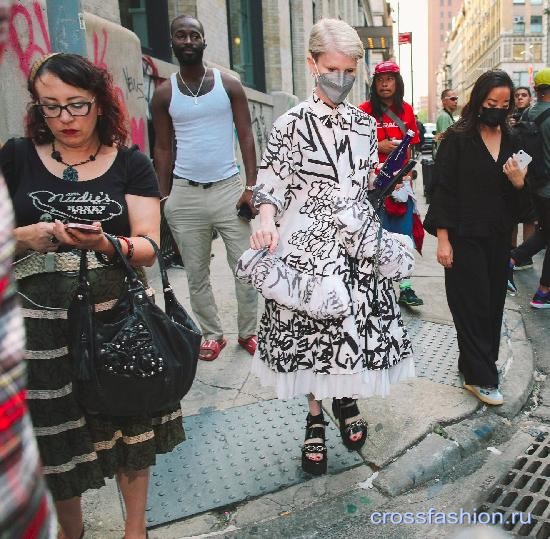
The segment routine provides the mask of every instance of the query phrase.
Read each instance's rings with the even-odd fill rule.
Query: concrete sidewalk
[[[232,275],[228,267],[222,240],[214,241],[211,271],[216,299],[229,343],[218,359],[211,363],[199,362],[195,383],[182,403],[186,424],[192,426],[193,437],[181,446],[185,451],[194,450],[199,461],[192,465],[193,470],[185,469],[183,456],[179,465],[168,465],[169,472],[152,477],[155,494],[148,500],[148,517],[162,518],[163,509],[176,496],[177,486],[170,490],[170,477],[181,480],[183,474],[188,473],[181,499],[185,518],[177,518],[177,512],[165,512],[165,520],[177,519],[149,530],[151,539],[220,535],[259,522],[277,518],[289,511],[350,491],[377,471],[378,475],[374,481],[380,499],[397,496],[443,473],[492,437],[507,422],[495,414],[510,418],[517,414],[527,399],[532,386],[533,354],[525,333],[521,312],[516,302],[507,300],[499,364],[504,377],[503,390],[507,404],[489,412],[470,394],[458,386],[456,367],[456,339],[444,292],[443,269],[435,261],[435,239],[427,234],[422,257],[418,256],[413,286],[425,306],[404,310],[405,321],[411,330],[421,377],[394,385],[388,398],[372,398],[359,404],[369,424],[368,440],[361,453],[342,467],[324,477],[312,479],[300,473],[300,447],[302,443],[305,412],[295,419],[300,426],[299,435],[289,437],[290,480],[269,489],[270,478],[266,476],[265,494],[244,495],[236,484],[224,486],[230,491],[234,489],[233,504],[223,503],[218,486],[208,489],[201,477],[218,467],[220,476],[239,464],[239,455],[223,456],[223,442],[227,434],[237,438],[242,435],[243,456],[253,436],[231,415],[220,429],[212,422],[224,410],[226,414],[266,414],[275,406],[287,406],[289,415],[296,416],[296,407],[306,402],[265,402],[274,399],[274,392],[261,386],[249,373],[250,356],[237,345],[236,308]],[[87,537],[108,539],[122,536],[122,504],[114,482],[110,481],[102,490],[88,492],[84,497]],[[172,285],[183,304],[189,307],[189,293],[184,269],[170,269],[169,274]],[[281,431],[276,429],[265,433],[258,446],[250,449],[252,461],[270,451],[271,444],[280,441]],[[330,443],[338,449],[329,449],[329,463],[348,457],[336,433],[330,432]],[[426,212],[419,173],[417,189],[421,214]],[[196,507],[185,501],[193,488],[197,488]],[[161,283],[154,276],[152,284],[159,291]],[[196,439],[195,432],[202,428],[202,438]],[[214,443],[214,449],[207,448],[206,441]],[[291,422],[287,433],[294,432]],[[220,506],[212,502],[220,499]],[[212,508],[204,511],[199,506]]]

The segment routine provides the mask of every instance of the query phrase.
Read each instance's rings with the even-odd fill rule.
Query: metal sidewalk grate
[[[537,439],[522,455],[518,457],[513,467],[488,496],[487,500],[479,510],[503,515],[504,529],[519,537],[532,537],[536,539],[548,539],[550,535],[550,437],[545,435]],[[514,521],[513,513],[522,514],[516,516]]]
[[[146,514],[148,527],[156,526],[195,514],[235,503],[305,481],[310,477],[301,471],[301,446],[304,437],[307,406],[304,399],[287,401],[274,400],[188,417],[184,419],[187,440],[170,453],[157,457],[157,464],[152,468]],[[342,444],[339,431],[331,420],[327,430],[327,446],[329,450],[328,467],[329,474],[334,474],[363,463],[358,452],[349,452]]]
[[[152,527],[178,520],[196,514],[236,503],[305,481],[310,477],[302,472],[300,447],[303,442],[307,406],[303,399],[285,401],[273,400],[184,418],[187,441],[168,454],[157,457],[157,464],[152,469],[147,508],[147,526]],[[410,318],[405,320],[413,344],[417,375],[447,385],[460,386],[457,369],[458,351],[454,327]],[[329,473],[334,474],[362,463],[360,454],[345,450],[337,428],[331,420],[327,431],[328,463]]]
[[[454,326],[424,321],[416,318],[405,318],[405,323],[412,341],[415,360],[416,376],[425,377],[442,384],[461,387],[458,369],[458,357],[459,353]]]

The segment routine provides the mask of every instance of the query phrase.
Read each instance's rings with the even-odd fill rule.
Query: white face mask
[[[317,71],[316,80],[317,87],[321,90],[331,102],[337,105],[343,102],[351,90],[355,80],[355,75],[342,71],[337,71],[320,74],[316,63],[314,59],[315,67]]]

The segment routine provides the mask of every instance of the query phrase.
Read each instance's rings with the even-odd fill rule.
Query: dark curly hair
[[[102,115],[98,120],[96,127],[101,144],[110,145],[125,146],[128,136],[128,128],[125,108],[115,90],[111,74],[106,70],[95,65],[87,59],[77,54],[59,53],[50,56],[45,59],[39,59],[31,71],[28,81],[28,88],[34,103],[38,103],[38,96],[35,89],[35,82],[43,73],[48,72],[54,75],[66,84],[89,91],[94,94],[97,106],[101,109]],[[54,137],[41,113],[31,104],[28,112],[26,124],[26,134],[37,144],[46,144],[52,142]]]
[[[395,79],[395,93],[393,97],[393,106],[398,114],[403,113],[404,82],[401,73],[390,73]],[[386,107],[382,102],[376,91],[376,79],[379,75],[375,75],[372,82],[369,99],[371,104],[374,117],[378,119],[382,118],[383,111]],[[386,75],[387,73],[384,73],[380,75]]]
[[[463,134],[467,136],[475,136],[479,131],[480,122],[479,115],[482,105],[488,95],[494,88],[507,87],[510,89],[510,99],[507,112],[511,113],[515,107],[513,98],[514,90],[514,86],[509,74],[502,70],[496,69],[489,70],[480,75],[473,86],[468,103],[464,107],[459,120],[447,130],[443,136],[448,133],[456,133]],[[505,133],[509,132],[507,119],[505,117],[500,125],[501,130]]]

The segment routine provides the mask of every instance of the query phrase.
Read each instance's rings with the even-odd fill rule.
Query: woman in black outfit
[[[465,381],[464,386],[486,404],[498,405],[503,403],[496,364],[499,348],[501,327],[506,291],[507,269],[511,232],[517,212],[519,190],[523,188],[526,170],[520,169],[512,155],[519,150],[510,135],[507,125],[507,117],[513,109],[513,84],[508,74],[500,70],[492,70],[481,75],[474,85],[469,101],[457,123],[446,131],[437,153],[434,172],[437,187],[426,218],[426,229],[437,237],[437,260],[445,269],[445,283],[447,298],[456,328],[460,353],[458,367]]]
[[[82,492],[103,486],[105,477],[116,476],[125,504],[125,539],[142,539],[146,537],[145,514],[149,470],[157,454],[169,452],[184,439],[180,406],[161,411],[152,416],[120,417],[99,414],[81,407],[73,393],[71,361],[68,354],[67,308],[77,286],[80,249],[88,250],[89,279],[96,311],[106,318],[125,287],[125,273],[121,265],[112,263],[115,251],[102,232],[118,236],[125,256],[145,278],[140,267],[153,265],[155,254],[143,234],[159,241],[160,206],[158,184],[150,159],[135,149],[124,146],[128,136],[126,116],[115,93],[110,74],[79,55],[56,53],[37,60],[31,71],[28,86],[32,99],[26,125],[29,138],[9,140],[0,151],[0,161],[14,206],[16,222],[16,255],[15,274],[22,301],[27,339],[28,389],[27,398],[46,479],[55,502],[63,539],[77,539],[83,536]],[[92,232],[66,226],[67,222],[94,226]]]

